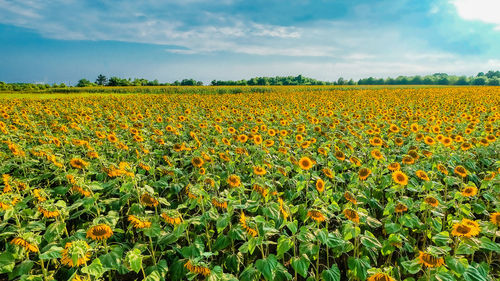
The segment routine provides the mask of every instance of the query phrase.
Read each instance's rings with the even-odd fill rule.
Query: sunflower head
[[[313,166],[313,162],[309,157],[305,156],[306,157],[302,157],[298,162],[299,165],[301,169],[306,170],[308,170],[312,168]]]
[[[394,279],[389,275],[385,273],[377,273],[375,274],[374,274],[369,277],[368,277],[367,281],[394,281]]]
[[[442,266],[444,263],[444,259],[442,258],[434,257],[433,255],[420,251],[418,258],[418,263],[422,264],[427,267],[433,268]]]
[[[490,219],[491,223],[495,224],[496,226],[500,226],[500,214],[499,212],[495,212],[490,215]]]
[[[324,191],[325,189],[325,183],[320,177],[316,182],[315,187],[316,185],[316,188],[320,193]]]
[[[88,229],[86,237],[91,239],[94,240],[105,240],[111,237],[113,234],[111,227],[105,224],[101,224],[93,226],[92,227]]]
[[[239,176],[233,174],[228,177],[227,182],[231,187],[237,187],[241,185],[241,180]]]
[[[469,187],[465,187],[461,192],[462,196],[467,197],[471,197],[476,195],[478,190],[475,186],[467,186]]]
[[[371,170],[368,168],[361,168],[359,171],[359,179],[362,180],[366,180],[371,173]]]
[[[91,254],[89,245],[83,240],[78,240],[66,243],[65,247],[62,252],[61,263],[70,267],[77,267],[86,264],[89,260]]]
[[[396,171],[392,173],[392,177],[394,181],[395,182],[400,185],[402,185],[404,186],[408,184],[408,177],[406,174],[399,170]]]

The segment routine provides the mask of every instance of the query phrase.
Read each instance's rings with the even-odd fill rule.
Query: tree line
[[[296,76],[256,77],[246,80],[244,79],[235,81],[231,80],[212,80],[210,86],[248,86],[271,85],[475,85],[500,86],[500,71],[495,71],[491,70],[485,73],[480,71],[476,76],[463,76],[449,75],[445,73],[436,73],[431,75],[421,76],[399,76],[395,78],[377,78],[371,77],[359,79],[357,82],[352,79],[347,80],[341,77],[337,81],[331,82],[318,80],[300,75]],[[141,78],[127,79],[114,76],[107,78],[104,74],[99,74],[94,83],[84,78],[80,79],[75,87],[122,86],[202,86],[204,82],[193,79],[184,79],[180,81],[175,81],[171,83],[160,83],[157,79],[153,80],[149,80]],[[7,83],[0,81],[0,90],[9,91],[40,91],[48,89],[61,88],[69,87],[63,83],[59,84],[19,83]]]

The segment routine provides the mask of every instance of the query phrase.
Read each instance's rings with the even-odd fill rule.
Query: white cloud
[[[474,20],[481,21],[487,23],[496,25],[496,30],[500,29],[500,0],[452,0],[452,4],[456,7],[458,15],[462,18],[466,20]]]

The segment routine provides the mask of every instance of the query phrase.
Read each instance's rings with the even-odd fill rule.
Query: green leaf
[[[322,277],[324,281],[340,281],[340,271],[337,265],[335,263],[330,269],[324,270],[321,274]]]
[[[260,276],[260,272],[255,268],[254,269],[253,265],[248,265],[239,276],[239,280],[244,281],[258,281]]]
[[[361,258],[356,259],[353,257],[349,257],[348,260],[348,266],[355,276],[357,276],[359,279],[364,280],[367,278],[367,270],[371,267],[369,263],[365,260]]]
[[[282,258],[283,258],[284,253],[286,253],[292,246],[292,244],[291,239],[285,236],[281,236],[278,240],[277,251],[277,257],[281,259]]]
[[[463,259],[463,262],[450,256],[446,256],[445,259],[446,264],[449,268],[450,269],[459,275],[462,275],[465,271],[468,264],[466,259]]]
[[[43,253],[39,255],[39,258],[42,260],[48,260],[60,258],[62,257],[62,254],[63,248],[58,246],[52,246],[52,247]]]
[[[106,271],[103,267],[101,262],[100,259],[94,259],[92,263],[88,266],[81,269],[82,273],[89,274],[93,276],[97,279],[102,276],[102,274]]]
[[[14,258],[14,256],[10,253],[4,253],[0,255],[0,274],[2,273],[6,273],[11,272],[16,264]]]
[[[146,278],[146,279],[143,280],[147,281],[159,281],[163,280],[163,279],[159,272],[157,271],[153,271],[153,272],[149,274]]]
[[[299,221],[295,220],[291,222],[288,222],[287,225],[288,229],[293,233],[291,234],[295,234],[297,232],[298,226],[298,222]]]
[[[300,275],[305,278],[307,275],[308,270],[310,263],[309,259],[304,255],[303,255],[299,258],[293,258],[291,264],[293,269]]]
[[[420,264],[415,260],[407,260],[409,261],[405,261],[401,262],[401,264],[405,270],[409,272],[411,274],[416,274],[421,268],[421,264]]]
[[[24,261],[16,266],[12,272],[8,274],[10,280],[14,279],[16,277],[28,274],[32,268],[34,264],[34,262],[29,260],[25,261]]]
[[[54,239],[62,234],[64,229],[66,226],[66,224],[62,222],[55,222],[51,224],[50,224],[46,230],[45,234],[44,235],[44,239],[49,243],[53,241]]]
[[[152,223],[151,227],[147,228],[143,230],[145,235],[149,237],[156,237],[160,236],[162,230],[160,225],[157,223]]]
[[[488,279],[487,275],[485,275],[476,268],[472,266],[469,266],[464,273],[463,276],[466,281],[488,281]]]
[[[487,237],[484,236],[479,239],[481,241],[481,245],[480,247],[487,250],[496,252],[500,252],[500,245],[497,243],[493,242]]]
[[[136,248],[133,249],[126,253],[126,259],[131,269],[132,270],[137,273],[141,270],[143,257],[140,250]]]
[[[381,248],[382,248],[382,244],[372,235],[373,236],[365,235],[361,235],[360,238],[361,243],[368,248],[372,249],[373,250],[377,250]]]
[[[261,272],[266,280],[270,281],[274,280],[276,273],[278,262],[275,256],[271,255],[265,259],[263,259],[257,260],[256,264],[256,268]]]
[[[437,272],[434,277],[437,281],[456,281],[456,279],[448,272]]]

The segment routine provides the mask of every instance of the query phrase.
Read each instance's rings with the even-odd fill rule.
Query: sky
[[[224,0],[104,0],[96,1],[74,0],[0,0],[0,81],[11,82],[54,83],[76,84],[79,79],[86,78],[92,81],[100,74],[112,77],[158,79],[161,83],[191,78],[208,83],[212,80],[236,80],[262,76],[275,76],[302,75],[326,81],[336,81],[339,77],[357,79],[370,76],[383,78],[401,75],[422,75],[442,72],[458,75],[474,75],[481,71],[500,70],[500,0]]]

